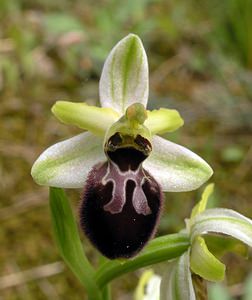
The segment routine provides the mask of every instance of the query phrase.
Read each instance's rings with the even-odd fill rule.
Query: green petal
[[[95,164],[105,161],[106,159],[103,149],[103,139],[95,136],[89,132],[83,133],[74,137],[54,145],[45,150],[36,161],[33,166],[31,172],[32,176],[37,183],[41,185],[68,188],[83,188],[89,172]]]
[[[160,300],[196,300],[196,298],[192,282],[191,274],[189,264],[189,255],[187,250],[178,260],[171,263],[167,271],[166,275],[162,278],[160,292],[161,295]]]
[[[207,185],[202,194],[201,200],[199,202],[193,209],[191,214],[191,218],[195,217],[198,214],[204,211],[206,208],[208,200],[214,189],[214,184],[212,183]]]
[[[233,237],[252,247],[252,220],[234,211],[229,209],[219,208],[214,208],[212,209],[208,209],[203,212],[192,219],[191,230],[191,240],[193,240],[196,236],[209,233],[218,233],[228,235]]]
[[[163,134],[167,132],[171,132],[176,130],[184,124],[184,122],[180,115],[178,111],[171,109],[160,108],[159,110],[147,111],[147,115],[148,117],[144,124],[147,128],[148,127],[152,134]]]
[[[85,103],[77,103],[65,101],[57,101],[52,108],[53,114],[62,122],[66,124],[71,124],[76,126],[82,129],[90,131],[96,135],[104,136],[106,131],[119,117],[118,113],[116,113],[113,109],[109,108],[102,108],[94,106],[91,106]]]
[[[213,172],[210,166],[201,158],[190,150],[157,136],[154,136],[152,141],[153,149],[151,154],[144,162],[144,168],[151,173],[161,186],[164,191],[170,191],[177,192],[194,190],[203,184],[211,176]]]
[[[123,39],[113,48],[104,64],[99,86],[100,96],[100,100],[102,107],[110,107],[123,114],[128,106],[136,102],[142,103],[146,107],[148,96],[148,65],[146,53],[139,37],[133,34],[130,34]]]
[[[201,237],[196,237],[193,242],[191,247],[190,264],[192,271],[201,277],[207,280],[212,281],[220,281],[224,279],[225,273],[225,265],[218,260],[208,249],[206,244],[203,238]]]

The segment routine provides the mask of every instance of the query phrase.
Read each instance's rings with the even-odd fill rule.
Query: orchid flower
[[[34,179],[40,185],[65,188],[84,188],[80,210],[81,226],[90,240],[102,254],[109,258],[130,257],[138,253],[155,233],[163,202],[163,192],[169,191],[173,192],[188,191],[198,188],[212,175],[212,169],[204,160],[189,150],[163,138],[158,135],[177,130],[184,122],[176,110],[161,108],[157,110],[150,111],[146,109],[148,97],[148,64],[146,54],[141,41],[135,34],[129,34],[114,47],[105,62],[99,85],[99,90],[101,107],[92,106],[85,103],[58,101],[52,108],[53,114],[63,123],[76,125],[85,132],[50,147],[41,154],[34,164],[31,172]]]
[[[225,265],[216,258],[209,250],[204,238],[205,234],[219,234],[223,237],[224,236],[232,237],[251,247],[252,247],[252,220],[230,209],[218,208],[206,209],[207,201],[213,190],[214,186],[211,184],[204,189],[201,200],[194,208],[191,215],[190,220],[186,220],[186,230],[190,237],[191,245],[187,251],[179,258],[171,262],[161,282],[160,293],[160,300],[196,300],[196,292],[193,283],[192,274],[209,281],[220,281],[224,279],[225,273]]]

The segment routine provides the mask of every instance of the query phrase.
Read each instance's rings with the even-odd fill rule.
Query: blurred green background
[[[48,204],[48,189],[35,184],[30,175],[31,166],[39,154],[50,145],[80,132],[79,129],[61,124],[51,114],[50,109],[56,100],[85,101],[98,104],[98,82],[104,60],[115,43],[130,32],[138,34],[143,42],[149,59],[150,75],[150,93],[149,108],[164,107],[178,109],[185,120],[184,128],[166,137],[193,150],[207,160],[216,172],[211,180],[217,184],[211,205],[232,208],[251,218],[252,214],[251,196],[252,192],[251,176],[252,158],[251,136],[252,130],[252,0],[201,0],[155,0],[122,1],[114,0],[101,1],[82,0],[0,0],[0,220],[0,300],[86,299],[85,291],[69,270],[62,263],[52,237],[50,215]],[[191,209],[200,196],[201,190],[187,193],[170,193],[166,195],[167,199],[158,234],[165,234],[179,231],[184,225],[184,218],[189,216]],[[239,300],[244,292],[244,283],[252,269],[251,254],[248,260],[229,253],[223,260],[228,263],[226,280],[222,286],[226,286],[226,293]],[[131,300],[141,271],[124,276],[112,284],[114,299]],[[80,190],[67,191],[72,200],[72,205],[77,215]],[[82,235],[85,247],[90,258],[97,264],[97,253]],[[213,287],[210,299],[223,299],[223,288]],[[163,267],[156,266],[157,273]]]

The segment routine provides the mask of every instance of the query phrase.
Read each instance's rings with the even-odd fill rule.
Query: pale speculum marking
[[[103,207],[105,211],[107,211],[112,214],[116,214],[121,212],[126,202],[126,186],[128,181],[131,180],[135,183],[135,185],[132,197],[132,203],[134,208],[138,214],[148,215],[152,213],[148,203],[147,199],[142,187],[144,183],[148,179],[145,174],[141,164],[139,164],[138,168],[135,170],[128,169],[127,171],[121,171],[117,165],[112,161],[108,159],[107,170],[105,175],[102,180],[102,184],[105,185],[109,182],[112,182],[113,186],[112,193],[112,197],[110,201]]]

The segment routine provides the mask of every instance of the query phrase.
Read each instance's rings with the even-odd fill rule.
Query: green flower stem
[[[102,299],[105,300],[111,300],[111,290],[110,285],[107,284],[103,289],[102,292]]]
[[[72,210],[67,197],[62,189],[58,188],[54,188],[50,187],[50,204],[52,220],[53,227],[54,237],[59,249],[61,255],[69,267],[86,289],[90,300],[103,300],[101,293],[94,279],[94,270],[86,257],[79,237],[78,230]]]
[[[102,290],[102,299],[105,300],[109,300],[113,299],[111,297],[111,286],[109,283],[105,285]],[[109,261],[107,258],[101,255],[99,257],[99,265],[103,265],[105,263]]]
[[[187,250],[190,245],[189,238],[187,234],[178,233],[164,236],[157,238],[151,241],[147,247],[143,250],[141,254],[131,259],[125,260],[114,260],[105,262],[96,272],[95,277],[97,284],[101,289],[109,282],[115,278],[120,276],[128,272],[131,272],[143,267],[178,257]]]

